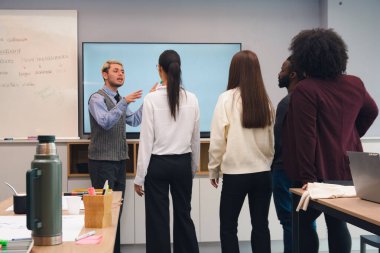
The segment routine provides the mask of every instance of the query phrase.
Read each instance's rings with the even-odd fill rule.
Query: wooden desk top
[[[31,253],[72,253],[95,252],[107,252],[112,253],[113,251],[116,234],[116,230],[118,222],[120,207],[119,203],[122,195],[121,192],[113,192],[112,226],[100,229],[84,228],[81,230],[81,234],[88,232],[95,229],[97,235],[101,235],[104,237],[99,244],[95,245],[76,245],[75,242],[63,242],[62,244],[53,246],[34,246]],[[5,211],[8,207],[12,205],[12,198],[8,198],[7,200],[0,202],[0,215],[4,216],[7,215],[16,215],[11,211]],[[66,210],[62,213],[66,214]],[[80,212],[83,213],[83,210]]]
[[[363,200],[357,197],[352,198],[344,198],[326,199],[322,199],[312,200],[321,204],[337,210],[350,215],[361,219],[374,224],[380,227],[380,204],[374,202]],[[297,195],[302,196],[304,191],[299,188],[291,188],[289,191]]]

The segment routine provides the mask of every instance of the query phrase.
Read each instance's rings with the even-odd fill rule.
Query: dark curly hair
[[[346,45],[342,38],[332,29],[328,29],[316,28],[318,29],[304,30],[302,31],[293,38],[289,50],[291,50],[291,58],[294,63],[296,69],[297,69],[306,75],[306,77],[311,77],[321,79],[333,79],[346,71],[346,66],[348,58]]]
[[[294,72],[296,73],[297,77],[298,80],[300,81],[304,79],[305,79],[305,77],[304,72],[303,72],[298,69],[296,69],[294,61],[290,55],[286,60],[290,63],[289,68],[289,73]]]

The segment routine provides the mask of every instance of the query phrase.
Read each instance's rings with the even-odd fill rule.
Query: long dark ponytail
[[[167,75],[167,87],[168,101],[172,117],[176,120],[176,114],[179,109],[180,97],[180,91],[182,83],[181,74],[181,64],[180,57],[176,51],[172,50],[166,50],[160,55],[159,60],[159,64]]]

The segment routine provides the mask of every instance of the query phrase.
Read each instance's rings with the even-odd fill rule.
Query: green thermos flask
[[[43,246],[61,244],[62,242],[62,164],[57,154],[55,142],[55,136],[44,135],[46,136],[38,136],[38,143],[35,156],[31,164],[31,170],[28,170],[26,175],[27,195],[27,228],[32,231],[32,236],[35,245]]]

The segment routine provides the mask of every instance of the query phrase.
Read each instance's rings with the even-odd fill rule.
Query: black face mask
[[[279,78],[279,81],[278,86],[281,88],[288,88],[290,84],[290,78],[288,74],[287,76],[285,76],[281,78]]]

